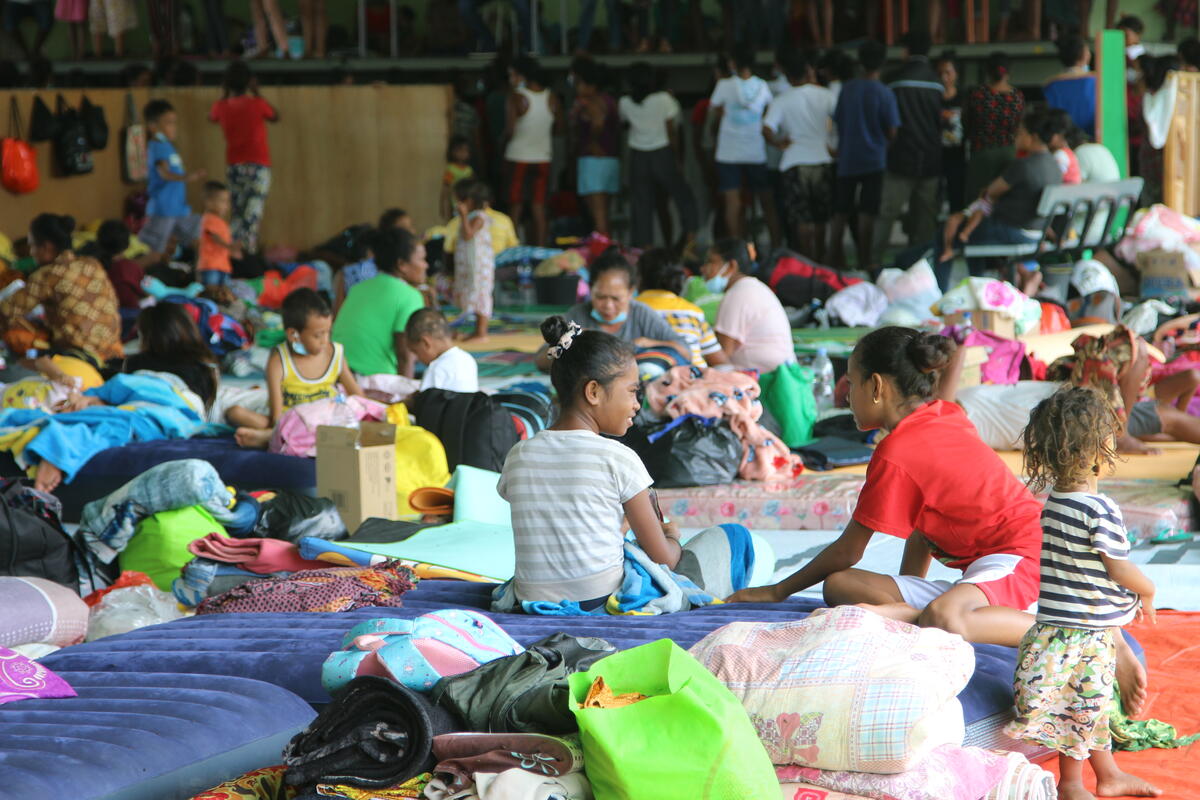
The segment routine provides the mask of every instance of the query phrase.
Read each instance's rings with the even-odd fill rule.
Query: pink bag
[[[315,457],[318,426],[343,425],[341,406],[348,408],[353,412],[359,422],[368,421],[378,422],[386,420],[386,407],[380,403],[358,396],[352,396],[342,399],[325,399],[297,406],[284,413],[276,426],[269,445],[270,452],[303,457]]]

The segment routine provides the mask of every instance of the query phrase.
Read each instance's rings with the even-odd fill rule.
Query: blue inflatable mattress
[[[279,762],[283,745],[316,716],[309,704],[279,686],[244,678],[145,672],[62,671],[57,673],[77,691],[78,697],[46,700],[25,700],[0,706],[0,797],[27,800],[182,800],[250,770]]]
[[[71,483],[61,485],[55,493],[64,504],[63,521],[77,522],[82,508],[90,501],[104,497],[153,467],[168,461],[194,458],[211,462],[226,483],[244,490],[286,489],[311,493],[315,488],[315,460],[238,447],[232,437],[221,437],[141,442],[101,451],[91,458]]]
[[[340,648],[342,635],[358,621],[378,617],[411,617],[437,609],[453,607],[487,610],[492,586],[452,581],[425,581],[406,596],[404,608],[373,608],[344,613],[280,614],[218,614],[187,618],[68,648],[41,659],[54,670],[103,670],[159,672],[190,672],[214,675],[238,675],[274,683],[317,705],[329,701],[320,681],[322,663],[330,652]],[[776,622],[805,615],[820,604],[795,598],[786,604],[740,604],[722,605],[661,616],[601,617],[544,617],[487,612],[518,641],[525,645],[556,631],[604,638],[621,649],[668,637],[686,649],[713,630],[734,621]],[[1001,736],[1000,729],[1011,716],[1015,649],[991,645],[976,645],[976,672],[961,696],[969,744],[1010,748],[1013,742]]]

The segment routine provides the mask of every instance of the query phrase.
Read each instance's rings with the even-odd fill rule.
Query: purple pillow
[[[76,693],[63,679],[40,664],[20,654],[6,648],[0,647],[0,704],[33,698],[49,699],[54,698],[75,697]]]

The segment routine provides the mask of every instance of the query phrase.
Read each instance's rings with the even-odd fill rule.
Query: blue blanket
[[[45,459],[63,471],[65,481],[70,482],[92,457],[103,450],[139,441],[188,438],[204,429],[202,404],[177,376],[164,373],[119,374],[101,386],[85,392],[106,404],[73,412],[52,415],[40,410],[10,409],[0,411],[0,449],[12,450],[19,466],[25,470]]]

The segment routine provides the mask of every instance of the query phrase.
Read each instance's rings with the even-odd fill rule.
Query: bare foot
[[[46,460],[42,460],[39,464],[35,479],[35,488],[40,491],[47,493],[52,493],[62,482],[64,476],[62,471],[57,466]]]
[[[955,251],[951,248],[946,248],[943,252],[939,260],[943,262],[952,261],[955,257]]]
[[[1095,796],[1085,788],[1082,783],[1077,781],[1073,782],[1060,782],[1058,788],[1057,800],[1096,800]]]
[[[270,442],[273,433],[273,429],[263,429],[244,427],[238,428],[235,434],[235,439],[238,445],[245,448],[262,449],[266,449]]]
[[[1145,669],[1124,637],[1118,633],[1117,637],[1117,666],[1116,671],[1117,683],[1120,688],[1122,703],[1125,712],[1131,719],[1139,716],[1147,697],[1147,689],[1148,677]]]
[[[1163,794],[1162,790],[1142,779],[1124,772],[1120,772],[1097,781],[1097,795],[1101,797],[1157,797]]]

